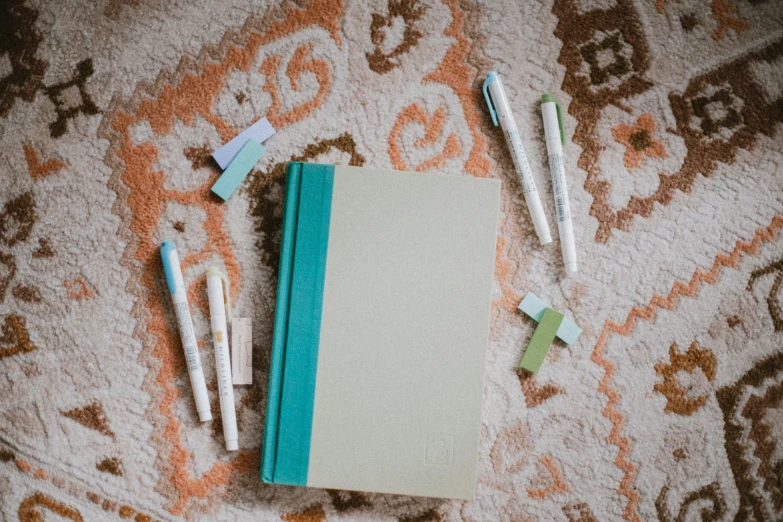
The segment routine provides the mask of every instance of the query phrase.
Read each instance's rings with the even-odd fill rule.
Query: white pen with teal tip
[[[213,334],[220,405],[225,443],[228,451],[238,451],[238,433],[229,350],[226,311],[224,300],[223,284],[225,280],[229,320],[231,315],[229,283],[228,277],[215,267],[211,267],[206,271],[211,325]]]
[[[564,163],[563,146],[565,142],[565,134],[561,107],[555,97],[547,93],[541,97],[541,107],[553,189],[555,200],[559,234],[565,268],[567,273],[577,272],[577,261],[572,220],[568,195]]]
[[[505,139],[510,150],[516,172],[520,180],[527,205],[536,233],[542,245],[549,244],[552,240],[543,206],[531,171],[528,162],[510,106],[501,81],[496,72],[489,72],[483,85],[483,93],[495,126],[500,125],[504,132]]]
[[[173,302],[188,369],[189,376],[200,421],[204,422],[212,420],[208,394],[187,299],[187,294],[175,245],[172,241],[164,241],[161,247],[161,255],[167,283]]]

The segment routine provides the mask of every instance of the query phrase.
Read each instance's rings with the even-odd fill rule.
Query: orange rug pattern
[[[548,521],[771,521],[783,519],[783,241],[783,11],[774,0],[658,0],[549,0],[539,3],[463,0],[311,0],[157,3],[146,0],[109,0],[50,3],[10,0],[0,4],[0,159],[7,175],[0,177],[0,465],[1,520],[249,520]],[[308,161],[502,179],[503,184],[477,493],[471,502],[271,486],[258,482],[282,220],[285,168],[289,161]],[[241,452],[226,453],[220,423],[199,424],[157,249],[165,238],[178,243],[213,409],[218,405],[214,360],[210,354],[204,269],[216,263],[231,279],[237,314],[253,317],[254,385],[235,388]],[[503,78],[551,224],[556,225],[538,99],[548,91],[562,100],[568,141],[564,153],[581,271],[566,279],[558,243],[539,247],[500,129],[493,126],[481,94],[482,78],[493,69]],[[211,152],[265,114],[278,131],[251,176],[227,203],[217,199],[208,190],[220,174]],[[556,342],[538,375],[518,375],[515,368],[536,325],[515,309],[526,292],[533,292],[582,326],[584,333],[571,348]]]

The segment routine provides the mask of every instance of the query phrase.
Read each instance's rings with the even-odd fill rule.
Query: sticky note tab
[[[527,347],[520,363],[519,367],[529,371],[533,373],[537,373],[549,349],[564,318],[563,314],[549,308],[545,308],[538,325]]]
[[[214,152],[212,156],[222,169],[226,169],[249,140],[254,141],[259,144],[262,143],[270,137],[275,134],[275,130],[266,118],[262,118]]]
[[[529,292],[517,308],[536,321],[540,321],[548,305],[534,294]],[[563,318],[559,328],[557,331],[556,336],[564,342],[570,345],[576,341],[582,331],[577,325],[567,318]]]
[[[265,152],[265,148],[261,145],[253,140],[249,140],[244,146],[221,176],[212,187],[211,191],[226,201],[246,177]]]
[[[249,318],[234,318],[232,322],[232,338],[231,349],[232,367],[233,385],[247,385],[252,384],[252,320]]]

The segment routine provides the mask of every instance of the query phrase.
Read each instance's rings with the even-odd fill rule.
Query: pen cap
[[[173,241],[168,240],[163,242],[161,249],[161,254],[162,262],[167,284],[170,294],[176,294],[177,290],[177,282],[182,280],[182,275],[177,253],[176,248]]]
[[[206,275],[208,282],[208,287],[212,278],[219,278],[221,281],[221,285],[225,284],[224,302],[227,312],[227,318],[229,322],[231,322],[232,316],[232,312],[230,292],[230,280],[226,274],[218,268],[213,266],[207,269]]]
[[[489,91],[493,101],[499,120],[508,117],[511,113],[510,105],[502,82],[500,78],[496,76],[496,81],[492,82],[489,87]]]
[[[487,74],[483,87],[484,96],[490,111],[494,124],[497,126],[500,120],[510,116],[510,106],[501,81],[497,73],[493,71]]]
[[[546,138],[547,142],[557,140],[561,145],[565,145],[565,134],[564,121],[562,113],[562,109],[557,99],[552,95],[548,93],[542,96],[541,103],[542,114]]]
[[[483,94],[491,116],[494,125],[497,126],[498,124],[497,113],[495,109],[493,101],[489,92],[489,87],[494,81],[498,80],[496,72],[489,72],[487,75],[482,87]]]

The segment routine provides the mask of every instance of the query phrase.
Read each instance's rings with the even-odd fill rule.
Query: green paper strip
[[[265,151],[264,147],[251,139],[242,148],[217,181],[211,188],[212,192],[225,201],[229,198],[251,171],[263,155]]]
[[[538,322],[543,314],[548,305],[534,294],[529,291],[517,308]],[[565,316],[557,332],[557,337],[570,346],[576,341],[583,330]]]
[[[520,363],[519,367],[536,374],[540,368],[562,322],[564,315],[550,308],[546,308],[532,337],[527,347]]]

